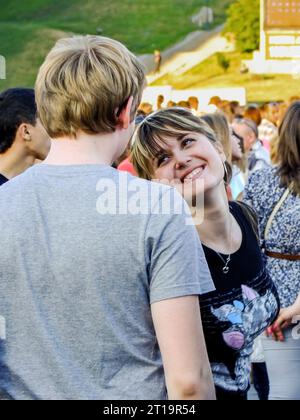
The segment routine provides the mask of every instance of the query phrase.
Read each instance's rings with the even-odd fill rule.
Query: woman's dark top
[[[241,247],[236,253],[231,255],[228,275],[223,272],[228,255],[222,255],[204,246],[204,250],[214,283],[217,290],[200,297],[201,309],[204,332],[215,383],[216,387],[229,392],[234,392],[240,395],[247,392],[249,385],[251,363],[250,358],[253,348],[254,340],[276,319],[279,309],[279,301],[276,289],[266,270],[262,253],[260,249],[255,231],[251,225],[250,218],[246,217],[244,211],[238,203],[230,203],[231,212],[240,226],[243,236]]]

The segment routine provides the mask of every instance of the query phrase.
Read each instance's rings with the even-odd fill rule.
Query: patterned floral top
[[[265,246],[268,251],[285,254],[300,255],[300,197],[292,194],[290,194],[279,210],[273,221]],[[253,173],[245,190],[245,202],[252,206],[258,214],[261,240],[263,246],[264,238],[264,233],[269,219],[275,207],[285,192],[285,188],[280,186],[280,180],[276,173],[276,168],[268,168]],[[268,271],[277,288],[282,306],[284,308],[294,304],[300,291],[300,261],[295,261],[281,260],[268,257],[265,257]]]

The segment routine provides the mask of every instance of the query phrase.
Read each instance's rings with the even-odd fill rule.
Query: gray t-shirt
[[[61,166],[37,165],[0,188],[0,228],[1,240],[0,263],[0,394],[16,399],[117,399],[130,400],[166,398],[163,367],[152,321],[150,305],[155,302],[187,295],[198,295],[214,289],[195,226],[187,226],[188,214],[176,214],[184,202],[176,191],[168,187],[135,178],[103,165]],[[173,191],[173,210],[165,211],[168,206],[166,197]]]

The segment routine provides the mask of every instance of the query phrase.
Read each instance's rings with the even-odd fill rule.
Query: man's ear
[[[122,129],[128,129],[132,121],[131,115],[132,116],[133,97],[131,96],[128,100],[126,104],[120,111],[119,115],[118,116],[118,126]]]
[[[28,142],[29,140],[30,142],[32,138],[31,137],[29,125],[24,123],[20,125],[18,129],[18,133],[21,139]]]

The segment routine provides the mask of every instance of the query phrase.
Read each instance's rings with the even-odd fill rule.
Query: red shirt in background
[[[121,162],[117,169],[124,172],[127,172],[134,176],[137,176],[137,174],[134,168],[132,162],[131,164],[130,158],[128,158]]]

